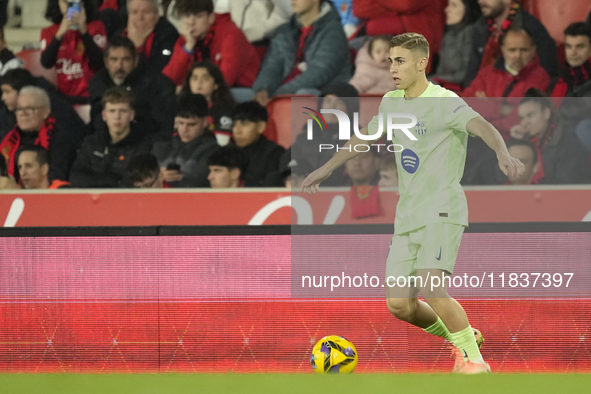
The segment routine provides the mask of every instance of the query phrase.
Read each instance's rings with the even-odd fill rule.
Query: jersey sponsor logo
[[[405,149],[402,151],[401,158],[402,166],[404,170],[413,175],[418,169],[420,161],[416,153],[409,149]]]
[[[56,65],[56,70],[58,74],[60,73],[69,76],[79,76],[83,74],[82,65],[80,62],[75,63],[70,59],[58,59]]]

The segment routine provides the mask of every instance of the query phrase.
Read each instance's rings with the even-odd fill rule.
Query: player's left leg
[[[427,226],[425,231],[421,234],[422,238],[421,245],[417,258],[417,275],[423,279],[417,286],[421,295],[446,326],[450,333],[447,339],[469,360],[466,364],[470,364],[468,369],[473,370],[483,369],[477,366],[473,368],[474,362],[488,367],[481,356],[474,332],[469,323],[466,313],[460,304],[448,295],[445,278],[453,271],[463,232],[462,226],[445,223],[435,223]]]

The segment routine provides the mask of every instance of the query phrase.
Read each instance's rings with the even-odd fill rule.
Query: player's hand
[[[501,154],[497,154],[500,170],[507,176],[515,177],[522,176],[525,170],[525,166],[520,160],[513,157],[507,153],[503,153]]]
[[[313,194],[319,191],[319,187],[320,183],[329,177],[333,173],[328,171],[323,167],[321,167],[307,176],[302,183],[302,192],[308,192],[309,194]]]
[[[520,124],[516,124],[518,125],[513,126],[510,131],[510,135],[512,138],[519,139],[524,139],[527,133],[526,129]]]

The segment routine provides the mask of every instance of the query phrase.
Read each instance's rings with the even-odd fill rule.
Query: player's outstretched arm
[[[480,116],[469,121],[466,127],[468,131],[482,138],[490,148],[494,150],[497,155],[499,166],[503,173],[507,176],[519,176],[523,174],[525,170],[525,167],[521,161],[511,156],[502,137],[496,128],[483,118]]]
[[[308,175],[302,184],[302,191],[311,194],[317,193],[320,183],[329,177],[332,173],[332,172],[351,159],[363,153],[355,151],[351,146],[371,144],[373,142],[363,140],[354,134],[350,140],[326,163],[321,167]],[[360,134],[368,135],[368,128],[367,126],[360,130]],[[376,140],[379,139],[380,135]]]

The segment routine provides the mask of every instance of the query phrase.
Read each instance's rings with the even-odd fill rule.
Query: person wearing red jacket
[[[366,31],[368,36],[387,35],[397,35],[406,32],[415,32],[424,35],[430,44],[431,56],[439,51],[445,25],[444,10],[448,0],[353,0],[353,13],[358,18],[367,20]]]
[[[164,69],[163,74],[169,77],[178,86],[182,85],[185,77],[194,61],[210,60],[221,69],[228,86],[233,87],[252,87],[260,67],[260,59],[254,48],[248,41],[243,32],[232,22],[230,14],[213,14],[214,5],[212,0],[178,0],[174,7],[174,13],[182,19],[181,36],[177,41],[170,61]]]
[[[498,129],[506,141],[509,137],[510,129],[515,124],[520,122],[517,112],[520,97],[524,97],[526,92],[531,88],[536,88],[542,91],[546,90],[550,82],[550,78],[545,70],[540,64],[532,38],[527,31],[515,28],[508,31],[504,37],[501,48],[503,56],[497,60],[495,64],[483,68],[477,75],[475,79],[463,93],[462,97],[477,97],[482,100],[470,100],[469,104]]]
[[[89,96],[89,82],[94,73],[103,67],[103,53],[107,40],[106,30],[102,22],[98,20],[98,10],[94,2],[90,0],[81,0],[80,5],[80,11],[68,16],[68,0],[49,0],[47,6],[45,17],[54,23],[41,31],[41,64],[46,68],[56,67],[58,86],[59,91],[70,99],[71,103],[87,103]]]

